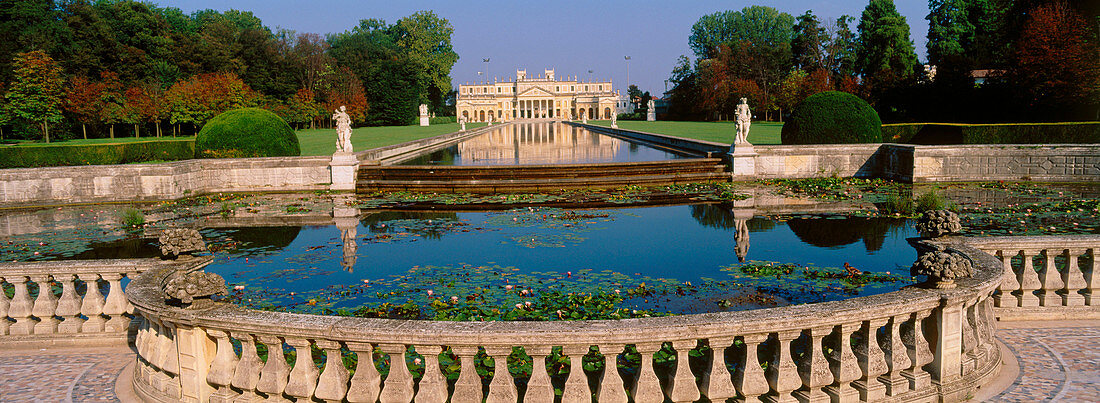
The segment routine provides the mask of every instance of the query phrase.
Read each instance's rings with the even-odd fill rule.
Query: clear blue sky
[[[629,69],[630,81],[655,94],[660,94],[679,54],[693,56],[687,42],[691,26],[703,15],[722,10],[738,10],[749,5],[766,5],[796,16],[810,9],[822,20],[832,20],[845,14],[858,18],[868,0],[859,0],[653,1],[588,0],[584,1],[427,1],[323,0],[301,1],[279,0],[152,0],[159,5],[177,7],[188,13],[202,9],[251,11],[270,27],[280,27],[302,32],[328,33],[341,32],[356,26],[361,19],[379,18],[391,23],[418,10],[433,10],[454,25],[453,46],[460,57],[451,74],[456,84],[485,79],[477,73],[487,69],[489,77],[512,77],[517,67],[541,74],[543,68],[555,68],[558,76],[577,75],[585,79],[593,69],[592,78],[613,79],[616,88],[625,89],[627,74],[626,54],[630,56]],[[911,37],[921,61],[925,59],[927,0],[895,0],[897,6],[911,27]],[[484,58],[492,59],[487,67]]]

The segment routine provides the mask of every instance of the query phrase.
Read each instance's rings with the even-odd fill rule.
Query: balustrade
[[[1039,311],[1048,313],[1083,314],[1100,317],[1100,311],[1093,307],[1100,306],[1100,299],[1096,299],[1098,284],[1096,273],[1095,250],[1100,247],[1100,238],[1093,236],[1036,236],[1032,237],[1002,237],[968,238],[966,243],[1000,259],[1006,273],[993,297],[993,303],[999,314],[1010,314],[1017,311]]]

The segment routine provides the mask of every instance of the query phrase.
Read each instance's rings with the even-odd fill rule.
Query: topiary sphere
[[[244,108],[227,111],[215,117],[205,124],[197,136],[195,144],[195,154],[197,158],[235,158],[289,156],[300,156],[300,148],[298,140],[294,132],[283,119],[271,112],[260,108]]]
[[[873,143],[881,142],[881,121],[877,113],[867,102],[852,94],[836,91],[829,91],[812,95],[796,106],[789,120],[784,124],[781,134],[782,144],[828,144]]]

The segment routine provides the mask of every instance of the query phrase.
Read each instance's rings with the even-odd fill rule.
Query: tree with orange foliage
[[[342,106],[346,106],[347,113],[353,122],[361,123],[366,121],[369,105],[364,88],[359,78],[348,67],[339,67],[334,74],[327,76],[322,86],[322,104],[327,112],[331,112]],[[320,116],[328,117],[332,113],[326,113]]]
[[[196,131],[209,120],[220,113],[233,109],[256,106],[260,99],[260,94],[253,90],[233,73],[215,73],[198,75],[176,83],[168,91],[166,95],[170,119],[172,124],[191,123]]]
[[[95,123],[99,121],[99,110],[101,106],[100,100],[103,87],[101,83],[93,81],[83,76],[78,76],[70,79],[70,85],[65,95],[65,109],[74,116],[81,123],[84,140],[88,138],[86,125]]]
[[[1025,92],[1027,105],[1036,111],[1038,115],[1049,116],[1049,112],[1063,114],[1086,105],[1095,107],[1100,96],[1100,50],[1094,40],[1095,36],[1086,21],[1079,12],[1061,0],[1051,3],[1040,5],[1032,9],[1016,44],[1015,62],[1009,72],[1009,82]],[[1089,118],[1097,118],[1097,112],[1091,112]]]

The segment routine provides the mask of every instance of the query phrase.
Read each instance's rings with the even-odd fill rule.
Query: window
[[[587,92],[589,91],[589,88],[586,84],[584,87],[584,91]]]
[[[503,90],[502,89],[501,87],[497,87],[497,93],[499,93]]]
[[[571,92],[575,91],[574,86],[570,86],[570,92]]]
[[[560,91],[560,87],[559,86],[555,86],[555,91],[558,92]]]

